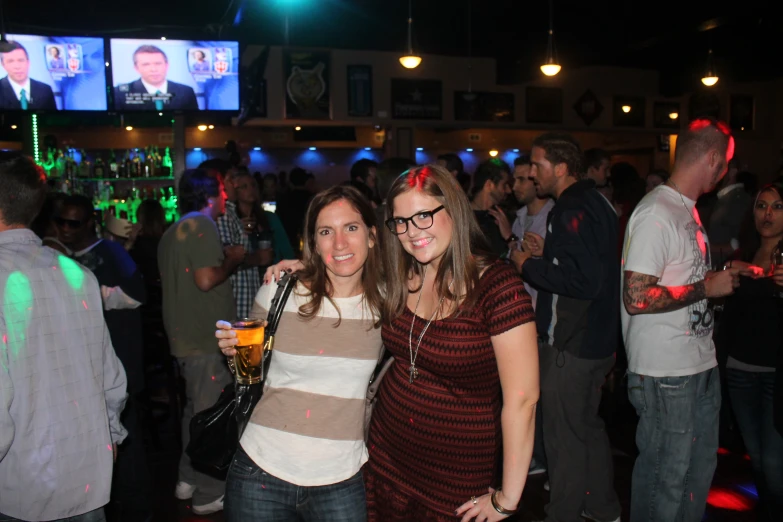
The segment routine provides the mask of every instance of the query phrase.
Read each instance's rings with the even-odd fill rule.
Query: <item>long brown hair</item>
[[[308,320],[313,318],[319,313],[324,297],[335,306],[339,314],[339,309],[332,299],[333,289],[327,273],[325,263],[317,252],[316,243],[316,225],[319,214],[327,206],[338,201],[345,201],[360,214],[363,222],[368,229],[369,237],[374,243],[374,247],[369,249],[368,256],[363,268],[361,278],[365,301],[375,318],[374,327],[379,327],[382,303],[382,293],[379,287],[383,278],[383,265],[376,234],[376,223],[375,214],[369,201],[355,188],[342,185],[330,188],[315,195],[309,205],[305,218],[303,260],[304,268],[297,274],[309,291],[310,300],[299,308],[299,315]],[[340,325],[340,320],[339,316],[335,327]]]
[[[465,309],[471,308],[476,296],[473,290],[477,287],[481,271],[493,261],[494,257],[478,224],[467,196],[453,175],[442,167],[433,164],[409,170],[401,175],[393,184],[388,194],[386,204],[386,219],[393,217],[395,198],[413,189],[437,199],[451,218],[453,229],[451,241],[439,265],[435,283],[437,294],[452,303],[454,313],[461,305]],[[384,226],[384,254],[388,279],[382,313],[383,320],[388,324],[404,312],[410,290],[409,284],[412,279],[423,274],[423,266],[411,255],[404,250],[396,235]]]

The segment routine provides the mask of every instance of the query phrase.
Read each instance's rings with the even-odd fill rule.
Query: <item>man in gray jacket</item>
[[[46,180],[44,173],[30,158],[15,152],[1,152],[0,157],[0,286],[3,302],[0,311],[0,478],[0,519],[4,520],[98,522],[105,520],[102,507],[109,502],[113,463],[117,445],[127,436],[119,418],[126,399],[126,374],[113,349],[104,319],[101,292],[94,275],[73,260],[41,244],[41,240],[28,228],[41,207],[45,196]]]

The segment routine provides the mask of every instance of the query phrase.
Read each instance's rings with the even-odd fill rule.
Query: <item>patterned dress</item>
[[[500,415],[502,404],[500,382],[491,337],[535,319],[531,301],[518,274],[507,264],[499,262],[488,267],[479,282],[476,307],[460,316],[433,321],[422,340],[416,363],[419,375],[413,384],[409,383],[409,334],[413,313],[408,309],[390,326],[383,325],[382,335],[385,346],[394,355],[395,363],[381,383],[378,402],[371,421],[369,444],[370,459],[365,470],[369,522],[416,521],[455,521],[454,510],[474,496],[485,494],[489,486],[493,485],[499,468],[502,443]],[[417,317],[412,335],[413,349],[427,320]]]

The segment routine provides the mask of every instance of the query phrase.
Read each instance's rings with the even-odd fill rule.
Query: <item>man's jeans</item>
[[[761,503],[762,514],[759,521],[783,521],[783,436],[776,431],[773,420],[773,399],[776,377],[775,372],[751,372],[729,368],[727,374],[729,396],[734,414],[750,459]]]
[[[103,508],[100,508],[81,515],[66,518],[53,521],[51,522],[106,522]],[[19,519],[13,518],[0,513],[0,522],[23,522]]]
[[[628,396],[640,417],[636,437],[639,454],[634,466],[632,481],[631,522],[700,522],[704,512],[708,493],[717,463],[719,415],[721,399],[719,372],[717,367],[695,375],[676,377],[650,377],[628,372]]]
[[[240,447],[236,454],[229,470],[226,484],[225,513],[227,522],[244,522],[254,520],[272,522],[365,522],[367,518],[365,490],[361,471],[344,481],[329,485],[305,487],[286,482],[269,474],[256,465]]]

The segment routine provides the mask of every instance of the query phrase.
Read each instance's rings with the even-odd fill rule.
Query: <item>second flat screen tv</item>
[[[121,112],[138,111],[237,111],[239,107],[239,47],[238,42],[213,41],[110,39],[114,109]]]

